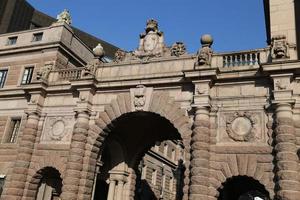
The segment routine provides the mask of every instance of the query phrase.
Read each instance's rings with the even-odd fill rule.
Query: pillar
[[[298,164],[297,150],[295,132],[294,124],[293,120],[292,105],[289,103],[278,103],[276,110],[276,124],[275,133],[276,169],[276,195],[278,199],[283,200],[298,200],[300,196],[300,185],[298,177],[299,177],[297,170]]]
[[[76,122],[74,126],[73,135],[71,143],[65,177],[63,181],[63,187],[61,196],[62,200],[77,200],[82,168],[83,168],[83,159],[85,151],[85,147],[89,126],[89,122],[90,112],[86,109],[81,110],[77,110],[77,118]]]
[[[197,106],[196,109],[195,115],[194,128],[192,136],[191,149],[191,178],[189,194],[189,200],[208,200],[209,172],[209,141],[210,133],[209,126],[210,128],[209,117],[209,111],[208,107],[201,106]]]
[[[31,111],[26,114],[28,115],[26,124],[23,133],[22,140],[20,141],[20,145],[18,150],[18,154],[16,160],[12,173],[11,178],[4,189],[3,193],[0,200],[6,200],[10,199],[19,200],[22,198],[25,187],[26,181],[27,179],[28,169],[30,165],[32,154],[34,150],[34,146],[36,138],[38,128],[39,118],[39,113],[36,111]]]
[[[114,200],[115,192],[116,180],[110,180],[109,189],[108,193],[108,197],[107,200]]]
[[[123,198],[124,183],[124,181],[123,180],[119,180],[118,182],[117,189],[116,200],[122,200]]]

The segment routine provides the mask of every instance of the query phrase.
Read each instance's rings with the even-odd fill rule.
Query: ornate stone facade
[[[213,40],[209,34],[201,37],[201,47],[197,53],[188,54],[183,43],[178,42],[168,48],[164,41],[164,35],[158,28],[157,20],[148,20],[144,34],[140,35],[139,48],[133,52],[117,51],[115,60],[108,62],[101,44],[92,51],[74,35],[68,23],[55,23],[49,28],[30,30],[11,35],[22,34],[24,45],[18,46],[18,51],[24,51],[25,56],[17,57],[14,47],[0,46],[5,55],[0,54],[0,73],[7,73],[5,84],[0,90],[0,185],[3,189],[0,200],[96,200],[100,199],[117,200],[157,199],[180,200],[245,200],[262,199],[299,200],[300,192],[300,163],[299,159],[300,145],[300,105],[299,64],[292,34],[286,34],[285,25],[281,31],[270,30],[273,39],[266,48],[246,51],[222,53],[212,51]],[[284,0],[282,5],[278,7],[269,1],[272,8],[268,14],[273,19],[276,11],[285,13],[288,0]],[[31,43],[32,35],[42,32],[45,37],[40,44]],[[0,41],[4,41],[10,34],[0,35]],[[17,80],[27,80],[26,84],[20,84]],[[32,47],[27,55],[28,46]],[[282,38],[275,35],[287,35]]]

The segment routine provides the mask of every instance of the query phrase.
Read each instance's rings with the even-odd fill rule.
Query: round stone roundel
[[[65,125],[63,121],[61,120],[59,120],[55,122],[52,126],[52,138],[55,139],[59,139],[63,136],[65,128]]]
[[[252,141],[255,136],[256,132],[256,128],[255,127],[256,121],[255,117],[253,117],[251,113],[247,112],[235,112],[227,118],[226,123],[226,130],[228,134],[229,137],[236,141]]]
[[[252,127],[251,121],[247,118],[243,117],[239,117],[235,119],[232,123],[232,129],[236,134],[241,135],[241,136],[246,135],[251,131]]]

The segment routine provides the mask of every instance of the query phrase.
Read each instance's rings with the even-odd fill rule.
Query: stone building
[[[210,35],[202,35],[201,46],[196,54],[188,54],[183,42],[176,42],[169,48],[164,42],[164,36],[155,20],[148,20],[144,32],[140,35],[138,48],[130,52],[118,50],[113,61],[109,62],[105,59],[105,51],[100,44],[92,50],[76,35],[68,23],[69,17],[67,11],[61,14],[58,21],[47,27],[0,35],[0,177],[3,188],[1,200],[91,200],[171,199],[196,200],[252,200],[263,199],[300,200],[300,194],[300,85],[298,73],[300,68],[299,56],[299,4],[292,0],[264,0],[268,43],[265,48],[235,52],[218,53],[212,50],[213,40]]]

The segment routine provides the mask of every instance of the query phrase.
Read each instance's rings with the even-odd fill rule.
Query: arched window
[[[45,167],[47,168],[42,169],[41,173],[40,173],[42,177],[39,185],[37,194],[36,199],[37,200],[59,200],[59,197],[61,193],[62,184],[62,180],[60,176],[60,174],[56,169],[49,167]]]

